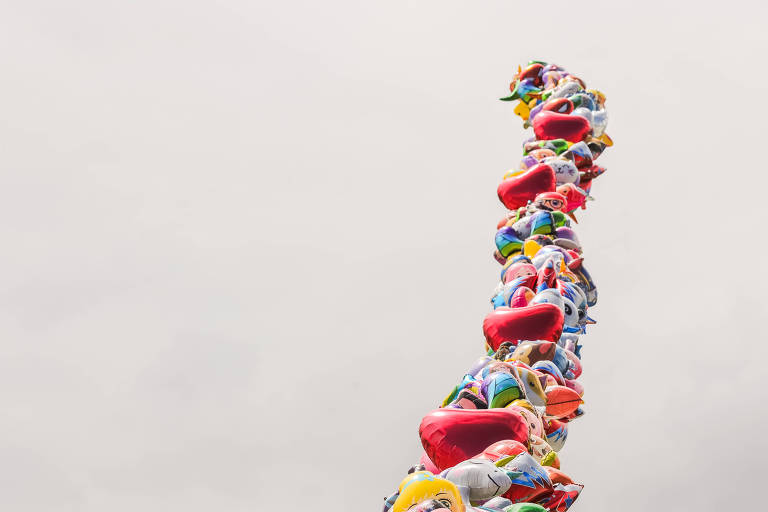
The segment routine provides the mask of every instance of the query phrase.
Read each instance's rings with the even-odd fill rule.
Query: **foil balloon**
[[[494,351],[505,341],[534,340],[542,340],[557,341],[562,333],[564,317],[563,311],[557,306],[545,303],[526,307],[515,308],[503,307],[497,309],[488,314],[483,322],[483,332],[488,343]]]
[[[489,221],[489,229],[495,227],[492,256],[501,266],[497,283],[491,289],[489,309],[482,322],[482,339],[478,333],[477,347],[485,351],[462,374],[446,377],[446,386],[455,384],[434,410],[423,417],[418,432],[423,449],[398,487],[384,501],[384,512],[427,512],[444,509],[454,512],[567,512],[584,488],[567,473],[568,459],[562,456],[571,423],[585,414],[584,398],[587,391],[581,381],[584,340],[596,322],[597,287],[584,262],[589,260],[588,250],[578,236],[577,210],[584,210],[593,198],[594,183],[607,172],[600,159],[613,142],[607,131],[606,95],[563,67],[543,61],[532,61],[516,70],[503,101],[512,103],[512,112],[522,118],[524,128],[532,128],[532,134],[522,142],[522,155],[499,173],[501,180],[496,191],[504,212]],[[451,351],[435,355],[432,364],[451,355]]]
[[[566,417],[576,411],[582,401],[581,397],[578,392],[570,388],[563,386],[553,386],[546,389],[546,415],[552,417]]]
[[[507,491],[511,485],[511,480],[506,472],[487,459],[469,459],[443,472],[441,476],[455,484],[466,501],[472,502],[485,501],[501,495]]]
[[[543,466],[553,484],[561,484],[566,485],[574,483],[572,479],[566,474],[559,469],[551,466]]]
[[[568,431],[568,424],[553,418],[545,418],[544,423],[544,428],[546,436],[546,440],[553,450],[558,451],[562,449],[567,439]]]
[[[533,201],[538,194],[545,192],[551,192],[556,190],[557,183],[554,170],[549,165],[543,164],[538,164],[519,176],[506,179],[500,184],[497,190],[498,197],[507,208],[514,209],[527,205],[528,201]]]
[[[515,377],[510,374],[501,372],[497,372],[489,375],[483,380],[481,391],[485,398],[489,408],[497,408],[504,407],[513,401],[525,396],[521,385]]]
[[[556,112],[544,111],[534,119],[533,124],[534,132],[539,140],[564,139],[570,142],[581,142],[591,130],[589,120],[582,116],[577,115],[561,114]]]
[[[542,506],[538,504],[532,503],[518,503],[510,506],[504,509],[504,512],[545,512],[548,510]]]
[[[564,512],[569,509],[581,493],[583,486],[579,484],[555,484],[553,487],[553,492],[539,502],[545,509],[551,512]]]
[[[510,477],[511,483],[510,488],[502,495],[514,503],[533,501],[537,499],[551,494],[553,487],[548,474],[538,462],[528,453],[521,453],[505,464],[503,467],[507,472]]]
[[[514,411],[503,408],[498,409],[466,410],[442,408],[431,412],[423,418],[419,428],[419,435],[426,454],[440,470],[451,467],[479,453],[494,442],[509,439],[527,443],[528,437],[528,426],[524,419]]]
[[[510,459],[520,454],[528,451],[527,445],[517,440],[506,439],[496,442],[489,446],[474,458],[484,458],[496,462],[502,459]]]
[[[430,472],[420,471],[407,476],[400,484],[397,495],[391,508],[391,512],[405,512],[422,503],[431,505],[431,501],[452,512],[465,512],[465,507],[457,487],[453,482],[436,476]]]

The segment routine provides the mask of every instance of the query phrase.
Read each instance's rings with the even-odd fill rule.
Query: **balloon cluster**
[[[585,208],[594,179],[606,171],[594,162],[612,142],[605,132],[607,121],[604,95],[557,65],[534,61],[516,73],[505,101],[519,100],[514,111],[536,135],[523,143],[523,157],[518,168],[507,173],[498,188],[498,197],[509,212],[497,225],[495,258],[502,266],[501,279],[491,299],[493,309],[483,320],[486,355],[475,362],[439,407],[423,418],[418,432],[425,451],[393,494],[385,499],[384,512],[424,512],[442,508],[455,512],[485,511],[498,512],[566,511],[584,488],[560,469],[559,453],[567,438],[569,423],[582,415],[584,389],[577,379],[582,371],[579,337],[593,321],[587,311],[597,303],[597,290],[584,264],[581,245],[570,223],[576,223],[575,210]]]

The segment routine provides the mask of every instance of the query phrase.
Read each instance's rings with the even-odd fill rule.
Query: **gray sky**
[[[12,511],[263,511],[283,508],[350,511],[377,510],[419,454],[418,422],[443,398],[482,349],[481,322],[500,269],[491,258],[495,225],[502,212],[494,191],[504,172],[518,162],[524,133],[509,104],[499,102],[518,63],[534,58],[556,61],[606,93],[614,147],[600,159],[609,171],[595,183],[593,202],[577,228],[602,299],[592,315],[600,321],[583,341],[587,416],[574,424],[561,458],[565,471],[587,486],[573,511],[718,510],[732,502],[760,509],[767,421],[763,389],[766,363],[765,181],[766,6],[756,2],[644,2],[620,7],[616,2],[419,1],[415,2],[83,1],[4,3],[1,8],[0,220],[2,287],[0,302],[0,509]]]

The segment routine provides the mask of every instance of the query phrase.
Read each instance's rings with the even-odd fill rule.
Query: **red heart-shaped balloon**
[[[510,409],[501,408],[497,409],[464,410],[458,409],[438,409],[431,412],[423,418],[419,428],[419,434],[425,451],[429,458],[441,471],[473,457],[495,442],[502,440],[514,440],[524,443],[528,441],[528,426],[523,416]]]
[[[591,129],[590,123],[586,118],[576,115],[563,114],[549,111],[542,111],[534,118],[533,123],[534,132],[538,140],[564,139],[571,142],[578,142],[582,141]]]
[[[529,201],[533,201],[538,194],[545,192],[551,192],[556,190],[556,180],[554,171],[552,167],[546,164],[540,163],[531,168],[523,174],[515,177],[511,177],[502,181],[497,190],[498,196],[501,201],[508,209],[513,210],[526,205]]]
[[[499,307],[487,315],[483,322],[483,331],[488,343],[494,351],[498,349],[499,345],[505,341],[536,340],[557,341],[562,333],[564,317],[562,310],[556,305],[548,303],[542,303],[520,308]]]

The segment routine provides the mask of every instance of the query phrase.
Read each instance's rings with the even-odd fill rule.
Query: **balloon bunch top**
[[[594,180],[606,171],[594,162],[612,142],[606,131],[605,95],[558,65],[532,60],[525,68],[519,67],[510,85],[511,94],[500,99],[517,102],[513,111],[523,119],[525,127],[532,127],[534,136],[524,141],[521,163],[505,174],[497,192],[508,213],[497,224],[494,257],[501,265],[500,280],[490,298],[491,311],[483,318],[484,354],[467,369],[437,408],[423,417],[418,431],[424,451],[393,494],[385,499],[383,512],[425,512],[443,508],[455,512],[565,512],[584,489],[562,470],[559,453],[566,441],[570,424],[583,415],[584,389],[578,379],[581,374],[581,338],[593,322],[588,310],[597,303],[597,289],[585,266],[582,246],[573,228],[577,222],[575,212],[586,207]]]

